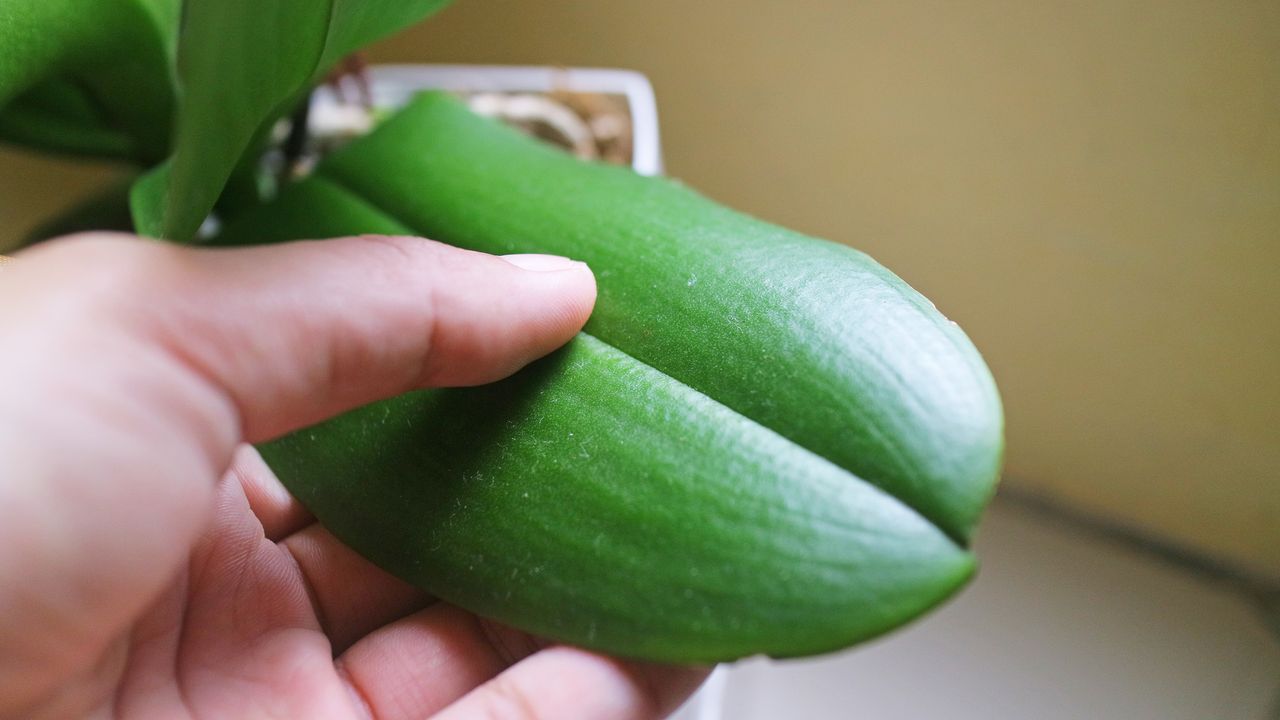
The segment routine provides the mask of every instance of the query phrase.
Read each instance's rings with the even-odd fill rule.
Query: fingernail
[[[581,263],[566,257],[544,254],[512,254],[499,256],[510,263],[525,270],[538,271],[557,271],[569,269]]]

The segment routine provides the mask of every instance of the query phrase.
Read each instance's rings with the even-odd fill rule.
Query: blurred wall
[[[1211,551],[1262,573],[1280,577],[1280,221],[1280,4],[1268,1],[1096,0],[1039,3],[809,0],[803,2],[460,0],[436,19],[374,47],[375,61],[525,63],[629,67],[648,73],[657,90],[669,171],[711,195],[756,215],[865,249],[922,291],[969,332],[994,369],[1006,401],[1008,429],[1007,483],[1062,498],[1073,505]],[[0,247],[46,210],[79,193],[106,170],[76,171],[5,152],[0,160]]]
[[[104,163],[88,163],[72,159],[48,157],[27,151],[0,145],[0,253],[19,242],[41,221],[59,212],[76,200],[87,197],[107,184],[126,176],[120,168]]]

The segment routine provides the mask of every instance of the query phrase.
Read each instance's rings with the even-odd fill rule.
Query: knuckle
[[[373,234],[362,234],[348,239],[352,246],[359,252],[390,256],[388,260],[414,262],[434,256],[438,251],[438,243],[414,237]]]
[[[391,272],[410,272],[420,276],[424,272],[442,276],[461,271],[472,265],[480,254],[421,237],[368,234],[347,238],[345,247],[356,253],[370,253],[380,260],[386,260]]]

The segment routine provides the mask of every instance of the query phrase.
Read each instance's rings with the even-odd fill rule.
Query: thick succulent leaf
[[[262,448],[266,461],[329,529],[366,557],[455,604],[532,632],[617,654],[667,661],[716,662],[761,653],[789,657],[830,651],[873,637],[914,618],[950,595],[972,573],[972,558],[929,522],[891,496],[705,396],[587,334],[564,349],[505,382],[480,388],[422,392],[375,404]]]
[[[137,0],[99,0],[91,3],[78,0],[3,0],[0,4],[0,106],[27,89],[50,77],[100,70],[105,65],[129,59],[143,49],[129,46],[130,42],[142,41],[147,46],[159,47],[155,13],[156,3]]]
[[[1,0],[0,5],[0,127],[0,135],[13,142],[28,142],[42,148],[115,157],[126,147],[132,159],[146,161],[162,157],[167,148],[174,99],[173,40],[176,33],[179,0]],[[87,123],[83,110],[84,102],[92,103],[95,122]],[[72,107],[67,105],[72,87],[79,96]],[[39,121],[47,122],[51,127],[41,130]]]
[[[367,408],[262,448],[281,478],[337,535],[378,563],[452,601],[531,630],[614,652],[667,660],[720,660],[757,652],[794,656],[840,647],[900,625],[948,596],[969,576],[972,560],[962,546],[993,487],[1002,449],[1000,404],[989,374],[966,338],[924,299],[861,253],[785,231],[722,208],[677,184],[578,161],[474,115],[450,98],[430,94],[321,165],[314,177],[287,190],[277,203],[228,227],[227,237],[249,243],[367,232],[413,232],[489,252],[556,252],[587,260],[596,271],[601,295],[587,332],[558,357],[497,387],[414,394]]]
[[[313,176],[305,181],[288,187],[273,203],[236,219],[214,243],[220,245],[245,245],[271,243],[287,240],[321,238],[360,234],[413,235],[418,234],[412,228],[400,222],[343,188],[319,176]]]
[[[370,136],[329,158],[319,172],[427,237],[488,252],[552,252],[587,261],[600,277],[600,299],[588,331],[898,496],[960,540],[967,539],[997,481],[1003,445],[1003,418],[995,385],[983,361],[964,334],[927,300],[871,258],[846,246],[821,242],[726,209],[674,182],[642,178],[627,170],[581,163],[495,123],[481,121],[447,95],[424,95]]]
[[[169,162],[144,180],[134,197],[135,223],[146,234],[188,242],[215,204],[234,168],[277,119],[287,113],[311,85],[332,63],[363,45],[442,8],[447,0],[188,0],[179,45],[179,73],[184,90],[178,111],[173,154]]]

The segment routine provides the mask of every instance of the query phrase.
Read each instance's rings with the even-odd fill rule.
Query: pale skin
[[[120,235],[87,235],[43,244],[0,271],[0,718],[556,718],[660,718],[675,708],[705,676],[705,670],[624,661],[546,642],[438,602],[370,565],[314,523],[248,446],[363,404],[417,387],[479,384],[502,378],[572,338],[595,304],[595,280],[585,265],[547,256],[492,257],[413,238],[370,237],[232,250],[183,249]]]

